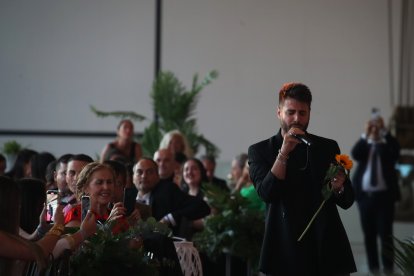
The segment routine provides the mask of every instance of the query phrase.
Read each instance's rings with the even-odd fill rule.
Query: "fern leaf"
[[[135,121],[142,121],[146,120],[146,117],[132,111],[113,111],[109,112],[96,109],[93,105],[90,105],[90,107],[91,111],[97,115],[99,117],[105,118],[106,117],[113,117],[123,119],[131,119]]]

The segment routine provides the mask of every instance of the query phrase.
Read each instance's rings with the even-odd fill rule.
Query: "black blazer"
[[[150,199],[150,203],[152,210],[152,215],[157,221],[161,219],[170,212],[177,224],[173,229],[174,234],[177,234],[181,220],[184,217],[190,220],[194,220],[202,218],[210,214],[210,207],[203,200],[189,195],[180,190],[175,183],[164,181],[160,181],[151,192]]]
[[[248,154],[250,169],[250,176],[260,197],[267,203],[264,240],[263,242],[259,269],[263,272],[278,275],[291,275],[296,270],[295,251],[301,244],[296,241],[304,229],[297,229],[293,222],[298,218],[292,218],[292,199],[298,191],[295,188],[296,184],[288,181],[295,172],[291,170],[294,160],[289,159],[287,166],[287,176],[285,180],[278,179],[270,172],[283,141],[280,131],[277,135],[249,147]],[[344,193],[339,196],[333,196],[327,201],[304,239],[311,237],[316,240],[317,248],[311,248],[312,256],[318,265],[320,275],[328,275],[354,272],[356,269],[350,245],[336,206],[346,209],[353,205],[354,195],[351,183],[348,179],[344,185]],[[334,161],[335,155],[340,153],[337,143],[332,140],[308,134],[313,144],[309,149],[309,169],[311,176],[305,183],[313,191],[314,203],[310,207],[315,213],[323,199],[320,192],[326,172],[330,164]]]
[[[385,143],[381,143],[377,145],[378,149],[378,153],[381,161],[382,171],[387,189],[390,193],[392,200],[396,201],[400,199],[400,190],[398,184],[398,175],[395,166],[398,161],[400,154],[400,147],[398,141],[388,133],[385,136]],[[352,158],[359,162],[352,178],[357,201],[361,200],[362,190],[362,178],[367,166],[369,154],[371,146],[366,139],[360,138],[352,148]]]
[[[219,178],[215,176],[214,175],[211,181],[212,184],[215,185],[228,192],[230,192],[230,190],[228,186],[227,187],[227,182],[223,179]]]

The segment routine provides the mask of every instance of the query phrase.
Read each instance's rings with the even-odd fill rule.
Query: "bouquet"
[[[321,191],[323,197],[323,201],[316,212],[313,216],[303,232],[298,239],[298,242],[302,240],[303,236],[304,236],[315,219],[323,207],[327,200],[331,197],[333,192],[333,188],[331,183],[334,179],[340,170],[343,170],[347,178],[353,165],[352,160],[350,160],[349,156],[345,155],[337,154],[335,157],[336,162],[333,164],[331,164],[327,171],[326,175],[324,179],[324,184]]]

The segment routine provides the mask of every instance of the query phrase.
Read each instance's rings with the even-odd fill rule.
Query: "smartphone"
[[[81,197],[81,221],[83,221],[87,214],[88,210],[90,210],[90,197],[85,195]]]
[[[47,207],[46,222],[48,223],[52,223],[53,221],[54,210],[56,209],[58,202],[58,191],[56,190],[47,190],[46,193],[46,209]]]
[[[46,193],[46,203],[48,204],[58,199],[58,191],[56,190],[47,190]]]
[[[371,114],[371,120],[375,120],[379,119],[381,114],[379,109],[375,107],[373,109],[372,107]]]
[[[124,189],[123,200],[123,204],[126,209],[126,217],[130,216],[131,214],[134,210],[135,209],[136,197],[137,194],[136,189],[132,188],[126,188]]]

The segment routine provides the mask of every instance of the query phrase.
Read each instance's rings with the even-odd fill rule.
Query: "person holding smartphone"
[[[364,132],[352,148],[352,156],[358,163],[353,178],[352,182],[354,186],[356,198],[360,215],[369,269],[371,273],[379,273],[380,267],[380,257],[382,262],[384,272],[388,274],[393,272],[393,246],[393,233],[394,207],[395,201],[400,200],[400,195],[397,172],[395,167],[400,155],[400,147],[398,142],[385,127],[383,119],[380,115],[378,109],[373,109],[371,119],[366,123]],[[381,241],[381,254],[378,253],[377,238],[379,237]]]
[[[115,178],[114,172],[110,166],[97,162],[92,162],[85,166],[80,173],[76,186],[76,195],[79,203],[81,202],[82,196],[88,196],[90,200],[89,204],[90,208],[89,210],[94,213],[96,220],[100,223],[104,223],[108,221],[116,221],[113,230],[114,233],[122,232],[129,228],[129,224],[125,217],[126,210],[123,206],[123,202],[118,202],[113,205],[112,210],[110,207],[113,197]],[[70,210],[65,219],[67,222],[66,226],[71,227],[77,227],[81,224],[82,204],[78,203]]]

